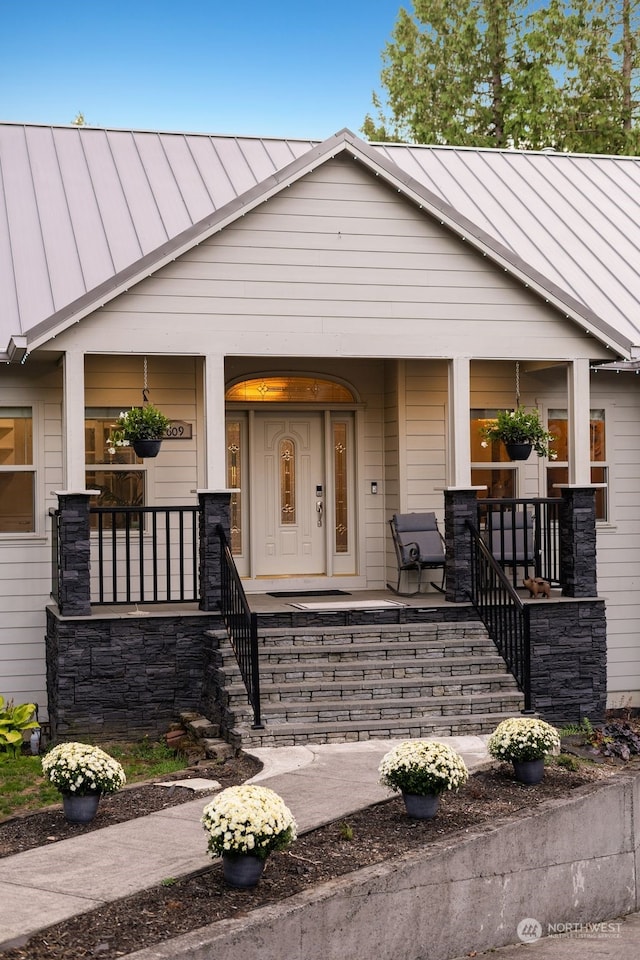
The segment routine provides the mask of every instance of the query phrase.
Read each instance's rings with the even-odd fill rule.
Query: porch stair
[[[269,746],[355,741],[369,739],[490,733],[501,720],[521,712],[524,698],[481,622],[460,622],[261,628],[260,632],[260,676],[263,729],[252,729],[252,714],[229,639],[219,631],[212,635],[217,643],[214,664],[218,703],[217,718],[226,739],[236,747]]]

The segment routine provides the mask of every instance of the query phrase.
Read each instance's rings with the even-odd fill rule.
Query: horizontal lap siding
[[[37,533],[18,537],[0,535],[0,694],[16,703],[33,702],[40,706],[40,719],[46,719],[45,608],[51,601],[50,595],[52,582],[49,508],[57,506],[57,497],[51,492],[62,488],[62,456],[60,391],[61,373],[57,363],[27,362],[24,366],[3,368],[1,403],[13,406],[32,406],[34,416],[34,460],[36,467],[36,515]]]
[[[608,650],[608,685],[610,706],[619,707],[630,703],[640,707],[640,387],[639,378],[632,374],[612,374],[598,373],[592,380],[592,407],[604,406],[606,410],[607,451],[610,477],[610,523],[599,526],[597,540],[599,593],[606,598]]]
[[[143,349],[150,327],[169,351],[187,342],[199,353],[214,352],[341,356],[449,356],[457,352],[487,355],[574,356],[583,334],[573,325],[553,313],[536,297],[434,220],[350,161],[331,161],[162,269],[105,308],[108,323],[75,335],[93,344],[109,330],[116,343],[125,338],[131,349]]]

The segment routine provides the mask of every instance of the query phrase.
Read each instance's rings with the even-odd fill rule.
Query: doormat
[[[303,602],[289,604],[298,609],[312,611],[334,610],[336,611],[345,610],[368,609],[403,607],[408,605],[399,601],[381,600],[354,600],[356,601],[314,602]]]
[[[330,596],[350,596],[350,592],[339,590],[302,590],[300,591],[292,591],[272,592],[267,594],[268,596],[276,598],[304,597],[305,596],[313,597]]]

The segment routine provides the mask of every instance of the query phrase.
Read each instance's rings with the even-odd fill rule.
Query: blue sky
[[[301,0],[129,0],[82,0],[0,0],[0,120],[50,124],[70,123],[80,110],[93,126],[323,138],[346,126],[358,133],[366,113],[372,110],[371,92],[379,87],[381,52],[393,28],[402,0],[321,0],[312,4]]]

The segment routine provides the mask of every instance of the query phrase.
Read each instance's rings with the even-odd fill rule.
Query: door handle
[[[323,518],[324,506],[323,500],[316,500],[317,524],[318,527],[322,527]]]

